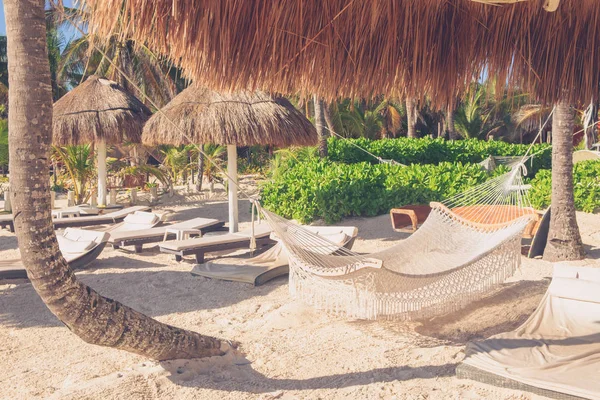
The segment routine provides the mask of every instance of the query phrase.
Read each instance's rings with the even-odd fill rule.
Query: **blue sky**
[[[3,0],[0,0],[0,35],[6,35],[6,28],[4,10]],[[76,31],[73,29],[67,29],[64,31],[65,39],[68,40],[74,36],[78,36]],[[64,6],[69,7],[73,7],[73,0],[64,0],[63,2]]]

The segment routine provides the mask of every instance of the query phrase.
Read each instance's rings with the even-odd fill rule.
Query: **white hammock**
[[[431,203],[432,211],[421,227],[412,236],[385,250],[367,255],[357,254],[331,242],[267,210],[261,211],[287,250],[290,263],[290,293],[319,308],[357,318],[374,319],[381,316],[403,318],[428,317],[453,311],[477,299],[501,283],[514,272],[520,264],[520,246],[522,233],[534,214],[525,194],[526,186],[522,184],[520,171],[522,164],[512,171],[441,203]]]

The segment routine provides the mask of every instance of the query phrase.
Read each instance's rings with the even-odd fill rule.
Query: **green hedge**
[[[573,173],[575,205],[577,210],[587,212],[593,212],[600,208],[600,161],[586,161],[575,164]],[[551,189],[552,184],[551,177],[551,170],[541,170],[531,182],[532,187],[529,194],[532,204],[536,209],[545,209],[551,204]]]
[[[8,121],[5,119],[1,119],[0,122],[0,167],[4,168],[8,167],[9,160],[8,137]]]
[[[408,204],[423,204],[444,199],[487,180],[490,176],[479,165],[443,162],[437,165],[413,165],[406,167],[378,164],[361,163],[347,164],[318,160],[311,160],[297,163],[262,186],[262,202],[264,207],[288,219],[295,219],[303,223],[308,223],[316,219],[322,219],[327,223],[336,222],[347,216],[373,216],[388,212],[390,208]],[[501,168],[495,173],[502,173]]]
[[[437,164],[445,162],[479,163],[490,155],[499,156],[516,156],[525,154],[529,145],[512,144],[500,141],[484,141],[475,139],[451,141],[440,139],[423,138],[419,139],[400,138],[394,139],[372,140],[363,138],[346,140],[330,138],[328,142],[329,160],[346,163],[356,163],[360,162],[377,163],[376,159],[353,145],[353,143],[384,159],[392,159],[403,164]],[[532,153],[539,153],[533,160],[533,165],[528,164],[530,171],[529,176],[533,176],[538,170],[551,168],[551,147],[547,144],[535,144]]]

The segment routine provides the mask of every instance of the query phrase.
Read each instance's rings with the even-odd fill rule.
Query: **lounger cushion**
[[[96,243],[100,243],[110,235],[108,233],[99,231],[82,229],[70,228],[66,228],[61,235],[66,238],[75,241],[91,241]]]
[[[136,211],[135,213],[127,215],[124,220],[127,224],[136,224],[151,225],[155,224],[160,220],[159,216],[153,213],[149,212]]]
[[[188,229],[202,229],[219,223],[219,221],[215,219],[201,218],[194,218],[194,219],[173,224],[159,227],[145,229],[124,231],[119,231],[111,233],[110,242],[114,243],[120,241],[142,239],[157,237],[161,239],[163,238],[167,228]]]
[[[64,236],[58,235],[57,238],[60,249],[62,253],[71,254],[80,254],[88,251],[95,247],[96,243],[92,241],[87,241],[83,240],[79,241],[72,240]]]

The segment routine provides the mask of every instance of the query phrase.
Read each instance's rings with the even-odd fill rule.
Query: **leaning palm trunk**
[[[7,19],[9,78],[9,99],[11,110],[9,117],[9,127],[11,186],[15,228],[23,262],[34,288],[47,306],[65,325],[86,342],[125,350],[158,360],[212,356],[222,354],[220,340],[160,323],[113,300],[103,297],[87,286],[79,282],[60,253],[51,220],[48,164],[52,126],[52,94],[46,44],[44,0],[5,0],[4,5]]]
[[[413,98],[408,97],[406,100],[407,124],[407,137],[412,138],[417,138],[416,129],[417,115],[416,104]]]
[[[325,129],[324,108],[324,104],[322,100],[316,95],[312,98],[314,99],[315,121],[315,127],[317,132],[318,138],[319,153],[321,158],[326,158],[328,154],[328,148],[327,139],[328,135]]]
[[[576,260],[584,258],[585,254],[576,218],[573,189],[573,160],[572,162],[574,117],[573,110],[568,103],[557,103],[553,116],[552,127],[553,146],[552,151],[552,186],[551,219],[547,245],[544,254],[544,259],[551,261]]]

